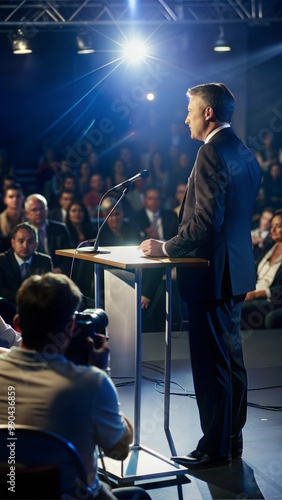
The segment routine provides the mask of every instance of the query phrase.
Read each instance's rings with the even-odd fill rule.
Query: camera
[[[95,308],[93,309],[86,309],[81,312],[76,311],[75,313],[76,325],[72,335],[72,338],[65,354],[67,358],[77,364],[87,365],[88,356],[88,352],[86,338],[89,337],[93,339],[95,348],[98,349],[101,345],[101,338],[95,334],[105,334],[105,330],[108,325],[108,319],[107,315],[103,309]]]

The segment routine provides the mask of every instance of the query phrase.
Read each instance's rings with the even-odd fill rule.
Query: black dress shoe
[[[240,434],[233,435],[231,439],[232,449],[232,459],[239,459],[242,457],[243,447],[243,439],[242,432],[238,433]]]
[[[195,450],[189,454],[185,456],[172,456],[171,459],[175,462],[179,464],[188,468],[195,469],[199,469],[220,467],[229,465],[231,462],[231,456],[222,456],[216,457],[205,454],[197,450]]]

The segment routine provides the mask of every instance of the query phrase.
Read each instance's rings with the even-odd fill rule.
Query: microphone
[[[99,237],[102,229],[113,212],[131,187],[131,182],[129,181],[124,181],[128,183],[127,186],[125,186],[123,191],[121,195],[110,211],[105,218],[103,222],[99,228],[95,239],[93,240],[88,240],[88,243],[89,242],[93,241],[94,243],[93,247],[83,247],[77,248],[77,252],[82,252],[98,254],[107,254],[111,253],[110,250],[100,249],[98,249],[99,245]],[[100,207],[102,201],[109,192],[111,190],[108,190],[103,196],[100,201],[99,206]],[[139,175],[142,173],[138,174]]]
[[[108,193],[109,192],[120,189],[122,189],[125,187],[126,187],[132,183],[137,181],[141,179],[144,179],[150,176],[150,172],[146,169],[145,169],[143,170],[134,176],[113,187],[109,189]]]

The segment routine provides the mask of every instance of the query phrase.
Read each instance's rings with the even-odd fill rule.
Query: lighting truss
[[[137,1],[133,10],[130,0],[108,0],[104,1],[86,0],[41,0],[1,0],[0,5],[0,31],[10,31],[20,26],[33,26],[37,29],[45,28],[60,29],[75,29],[90,26],[98,27],[115,25],[120,26],[145,25],[172,24],[195,24],[200,23],[205,24],[246,23],[250,25],[275,23],[282,22],[282,0],[141,0]]]

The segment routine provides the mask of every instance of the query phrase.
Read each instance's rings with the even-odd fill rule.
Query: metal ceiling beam
[[[108,0],[104,1],[86,0],[82,1],[74,0],[2,0],[0,4],[0,31],[10,30],[23,26],[33,26],[39,29],[48,27],[52,29],[93,26],[98,27],[115,25],[119,26],[146,25],[150,26],[162,24],[166,25],[189,24],[227,24],[245,23],[249,25],[266,24],[282,22],[282,0],[137,0],[135,10],[130,8],[129,0]]]

